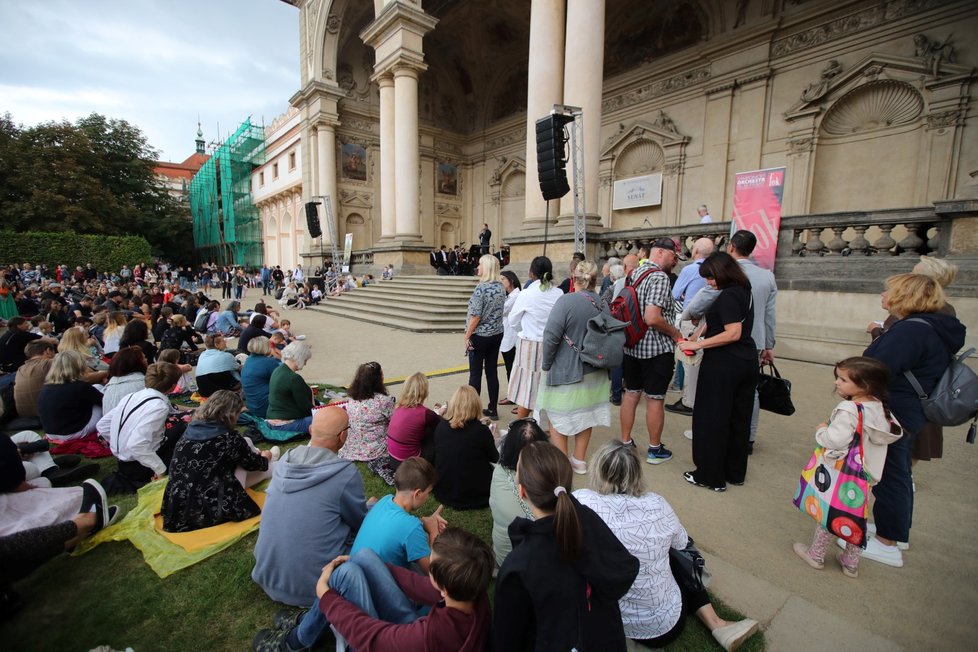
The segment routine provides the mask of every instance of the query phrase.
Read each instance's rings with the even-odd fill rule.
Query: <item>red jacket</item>
[[[328,620],[347,641],[350,646],[360,652],[396,650],[400,652],[482,652],[486,649],[491,616],[488,599],[484,593],[476,600],[474,611],[471,615],[444,605],[439,592],[434,589],[428,578],[408,570],[388,564],[389,569],[400,588],[411,601],[432,606],[430,613],[408,624],[391,624],[371,617],[332,590],[324,594],[320,600],[320,608]]]

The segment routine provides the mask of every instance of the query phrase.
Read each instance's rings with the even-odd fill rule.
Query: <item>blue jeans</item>
[[[623,367],[620,365],[611,370],[611,396],[612,400],[620,402],[622,397],[623,379]]]
[[[268,424],[272,429],[289,432],[304,433],[308,433],[312,422],[312,416],[299,418],[281,425],[276,425]]]
[[[329,580],[330,588],[373,618],[396,624],[410,623],[426,613],[428,607],[420,607],[409,600],[401,590],[389,570],[376,553],[369,549],[363,549],[352,556],[349,561],[336,567]],[[290,640],[295,635],[302,647],[312,647],[329,626],[329,622],[319,608],[320,601],[316,600],[290,635]]]

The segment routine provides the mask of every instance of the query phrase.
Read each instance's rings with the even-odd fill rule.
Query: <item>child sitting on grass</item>
[[[411,514],[428,500],[436,479],[434,467],[423,458],[415,457],[404,461],[395,472],[396,494],[384,496],[367,512],[350,552],[353,559],[369,558],[406,571],[414,563],[426,574],[430,570],[431,545],[447,525],[439,507],[431,516],[419,518]],[[321,601],[317,599],[307,612],[279,614],[276,618],[276,630],[261,630],[252,643],[255,650],[261,652],[276,650],[300,650],[312,647],[330,625],[320,608]]]
[[[410,650],[475,652],[485,649],[491,616],[487,593],[494,563],[490,547],[476,536],[459,528],[448,528],[433,542],[430,575],[426,578],[399,567],[383,563],[375,553],[367,549],[351,556],[341,556],[326,565],[316,587],[318,602],[315,609],[353,649],[363,652],[394,650]],[[256,650],[298,650],[306,643],[301,637],[309,612],[306,617],[288,630],[262,630],[253,645]],[[283,618],[279,624],[292,625]]]

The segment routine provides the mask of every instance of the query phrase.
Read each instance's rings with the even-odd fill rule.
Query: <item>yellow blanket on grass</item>
[[[128,540],[143,553],[144,560],[160,578],[164,578],[179,570],[186,568],[207,558],[228,547],[259,526],[261,515],[239,522],[231,522],[193,532],[181,533],[163,532],[160,511],[167,479],[163,478],[141,488],[138,493],[138,503],[122,520],[84,540],[77,546],[71,555],[81,555],[103,542]],[[248,493],[261,508],[264,504],[265,494],[249,489]]]

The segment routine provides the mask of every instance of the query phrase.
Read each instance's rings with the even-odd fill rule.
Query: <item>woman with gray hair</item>
[[[670,549],[682,550],[691,541],[674,511],[664,498],[655,493],[645,491],[640,461],[634,450],[615,438],[601,446],[591,460],[590,488],[573,491],[574,495],[581,504],[591,508],[609,527],[619,540],[640,562],[640,570],[631,588],[619,602],[625,635],[645,647],[661,648],[678,638],[682,631],[687,614],[694,613],[710,629],[716,641],[726,650],[733,651],[757,630],[758,623],[751,618],[729,623],[716,614],[705,588],[690,586],[670,563]]]
[[[275,429],[299,433],[307,433],[312,421],[312,408],[314,404],[314,397],[310,388],[298,373],[311,358],[312,352],[309,345],[301,341],[293,341],[282,350],[281,358],[283,363],[274,370],[270,378],[268,404],[266,415],[270,426]]]
[[[248,349],[249,355],[242,368],[241,375],[242,388],[249,413],[260,418],[265,418],[268,407],[271,375],[282,363],[273,356],[269,338],[265,336],[255,336],[248,343]]]

